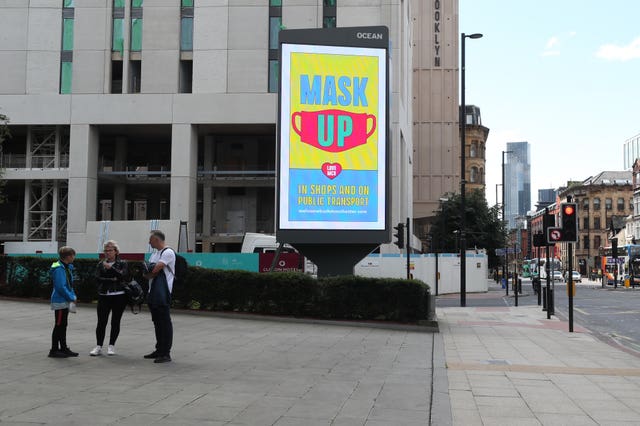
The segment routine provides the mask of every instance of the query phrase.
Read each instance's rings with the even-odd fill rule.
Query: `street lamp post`
[[[460,114],[461,150],[460,154],[461,174],[460,188],[461,192],[461,198],[460,243],[460,307],[466,307],[466,226],[465,222],[466,210],[466,167],[465,163],[466,125],[466,111],[465,88],[465,42],[466,38],[477,39],[482,37],[482,34],[476,33],[468,35],[462,32],[461,37],[461,99]]]
[[[505,154],[511,153],[514,151],[502,151],[502,201],[501,205],[502,219],[502,223],[506,225],[505,216],[505,158]],[[508,297],[508,287],[509,283],[508,278],[508,251],[505,246],[505,257],[503,267],[503,279],[505,279],[505,284],[506,294]]]

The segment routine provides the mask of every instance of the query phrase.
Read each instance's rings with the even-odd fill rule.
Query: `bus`
[[[603,279],[607,285],[614,285],[615,280],[617,279],[618,284],[622,284],[627,279],[631,279],[634,285],[640,283],[640,245],[634,244],[628,244],[617,247],[617,259],[614,258],[611,246],[601,249],[601,266],[603,273]]]
[[[546,280],[547,276],[545,265],[546,265],[546,258],[536,258],[530,260],[529,269],[532,277],[538,278]],[[551,271],[562,271],[562,263],[560,259],[556,258],[551,258],[550,261]]]
[[[522,261],[522,269],[521,276],[524,278],[531,278],[532,276],[531,268],[531,264],[534,260],[526,259]]]

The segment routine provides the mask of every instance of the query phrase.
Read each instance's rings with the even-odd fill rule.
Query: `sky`
[[[486,150],[486,195],[490,206],[495,203],[496,184],[501,183],[501,152],[506,149],[506,142],[529,141],[531,153],[532,210],[538,198],[538,189],[559,187],[571,180],[583,180],[605,170],[624,170],[623,145],[625,140],[640,133],[640,0],[459,0],[459,30],[467,34],[482,33],[483,39],[466,39],[466,104],[480,106],[483,125],[490,129]]]

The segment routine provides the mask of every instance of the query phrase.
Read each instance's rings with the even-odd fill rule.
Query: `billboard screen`
[[[358,45],[345,46],[335,43],[317,44],[305,43],[304,37],[298,42],[281,41],[281,68],[279,133],[278,230],[280,234],[290,231],[379,231],[378,240],[388,231],[387,197],[388,193],[387,80],[388,68],[386,47],[366,47],[370,38],[382,33],[354,29],[333,29],[329,30],[308,30],[317,34],[321,31],[334,33],[338,30],[347,30]],[[285,241],[292,242],[302,235],[292,232]],[[358,239],[358,232],[351,236]]]

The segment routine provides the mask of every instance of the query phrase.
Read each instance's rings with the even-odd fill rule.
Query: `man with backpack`
[[[149,239],[150,246],[156,250],[149,259],[148,271],[144,277],[149,280],[148,304],[154,325],[156,340],[155,350],[143,357],[147,359],[154,359],[154,363],[163,363],[171,361],[170,351],[172,346],[173,334],[173,329],[170,315],[171,295],[173,289],[176,267],[176,254],[174,250],[166,245],[164,233],[158,230],[153,230]]]

